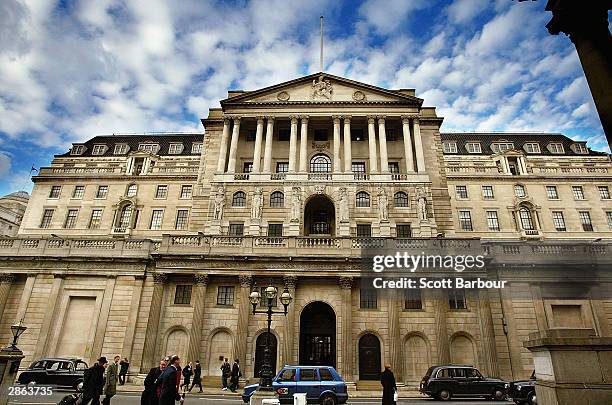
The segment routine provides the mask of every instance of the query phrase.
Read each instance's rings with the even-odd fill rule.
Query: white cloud
[[[359,7],[359,14],[381,34],[388,34],[394,31],[403,23],[410,12],[431,6],[432,2],[425,0],[367,0]]]
[[[490,5],[490,0],[455,0],[448,8],[447,10],[450,20],[455,23],[460,24],[468,23],[481,13],[485,11]]]

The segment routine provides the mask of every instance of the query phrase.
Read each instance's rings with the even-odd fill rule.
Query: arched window
[[[138,186],[135,184],[130,184],[127,188],[126,192],[126,196],[128,197],[132,197],[136,196],[138,190]]]
[[[520,184],[516,184],[514,187],[514,190],[515,196],[521,198],[526,196],[525,186],[524,188],[524,186]]]
[[[246,206],[246,195],[243,191],[239,191],[233,194],[232,202],[232,206],[237,207],[242,207]]]
[[[318,154],[313,156],[310,162],[310,172],[317,173],[327,173],[331,172],[331,159],[327,155],[323,154]]]
[[[519,216],[521,224],[522,229],[525,230],[534,230],[534,227],[532,215],[531,211],[528,208],[524,207],[519,210]]]
[[[124,229],[129,229],[131,226],[131,219],[133,211],[133,207],[130,203],[129,205],[125,205],[122,209],[120,213],[119,224],[119,228]]]
[[[356,207],[370,207],[370,196],[367,192],[363,191],[356,193]]]
[[[409,205],[408,197],[407,193],[403,192],[398,192],[394,194],[394,206],[397,207],[408,207]]]
[[[284,207],[284,195],[281,191],[276,191],[271,194],[270,199],[270,206],[273,207]]]

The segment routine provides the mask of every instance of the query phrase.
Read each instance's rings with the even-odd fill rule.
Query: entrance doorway
[[[336,323],[335,314],[333,310],[329,305],[322,302],[313,302],[305,307],[300,316],[300,338],[299,359],[301,365],[315,365],[336,366]]]
[[[316,195],[308,200],[305,206],[304,213],[304,236],[333,236],[335,233],[335,210],[333,202],[326,195]]]
[[[381,358],[380,341],[374,334],[364,334],[359,341],[359,380],[377,380],[380,378],[381,366]]]
[[[267,343],[268,336],[270,340],[270,347],[272,363],[273,374],[276,375],[277,346],[277,341],[276,337],[272,333],[268,334],[268,332],[263,332],[257,337],[256,344],[256,349],[254,371],[254,378],[260,378],[260,374],[264,359],[265,348]]]

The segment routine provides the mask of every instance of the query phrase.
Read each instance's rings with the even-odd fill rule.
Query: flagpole
[[[323,21],[324,17],[322,16],[320,16],[320,72],[323,72]]]

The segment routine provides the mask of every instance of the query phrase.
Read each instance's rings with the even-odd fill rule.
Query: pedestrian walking
[[[167,366],[167,362],[165,358],[160,361],[159,367],[155,367],[151,368],[144,381],[144,389],[141,396],[141,405],[158,405],[161,388],[159,378]]]
[[[159,405],[174,405],[176,401],[180,401],[181,399],[178,388],[181,375],[180,372],[180,357],[175,355],[170,358],[169,364],[160,377],[161,387],[161,391],[159,401]]]
[[[202,369],[199,360],[196,360],[194,370],[193,380],[192,385],[189,389],[190,393],[194,386],[199,386],[199,393],[203,392],[201,380],[201,375]]]
[[[227,358],[225,358],[224,361],[221,366],[222,376],[222,390],[225,391],[228,389],[228,379],[230,378],[231,374],[231,367],[229,363]]]
[[[104,386],[104,372],[108,362],[106,357],[100,357],[95,364],[84,372],[83,391],[81,398],[77,401],[77,405],[86,405],[90,403],[93,405],[100,405],[100,399]]]
[[[119,379],[119,384],[121,385],[125,385],[126,381],[126,379],[129,367],[129,362],[127,357],[120,361],[119,366],[120,364]]]
[[[182,373],[184,379],[183,380],[183,384],[180,385],[181,389],[183,387],[189,388],[190,383],[191,381],[191,377],[193,374],[193,366],[191,362],[190,362],[183,368]]]
[[[380,380],[383,388],[382,405],[395,405],[396,403],[395,396],[397,389],[395,378],[390,365],[386,363],[385,369],[381,374]]]
[[[118,380],[119,368],[119,364],[120,356],[114,356],[113,362],[109,364],[106,370],[106,375],[104,387],[104,392],[105,396],[102,402],[102,405],[110,405],[111,398],[116,394],[116,388]]]
[[[234,363],[233,363],[231,372],[230,391],[235,392],[239,385],[239,379],[242,375],[240,369],[239,363],[239,359],[235,359]]]

